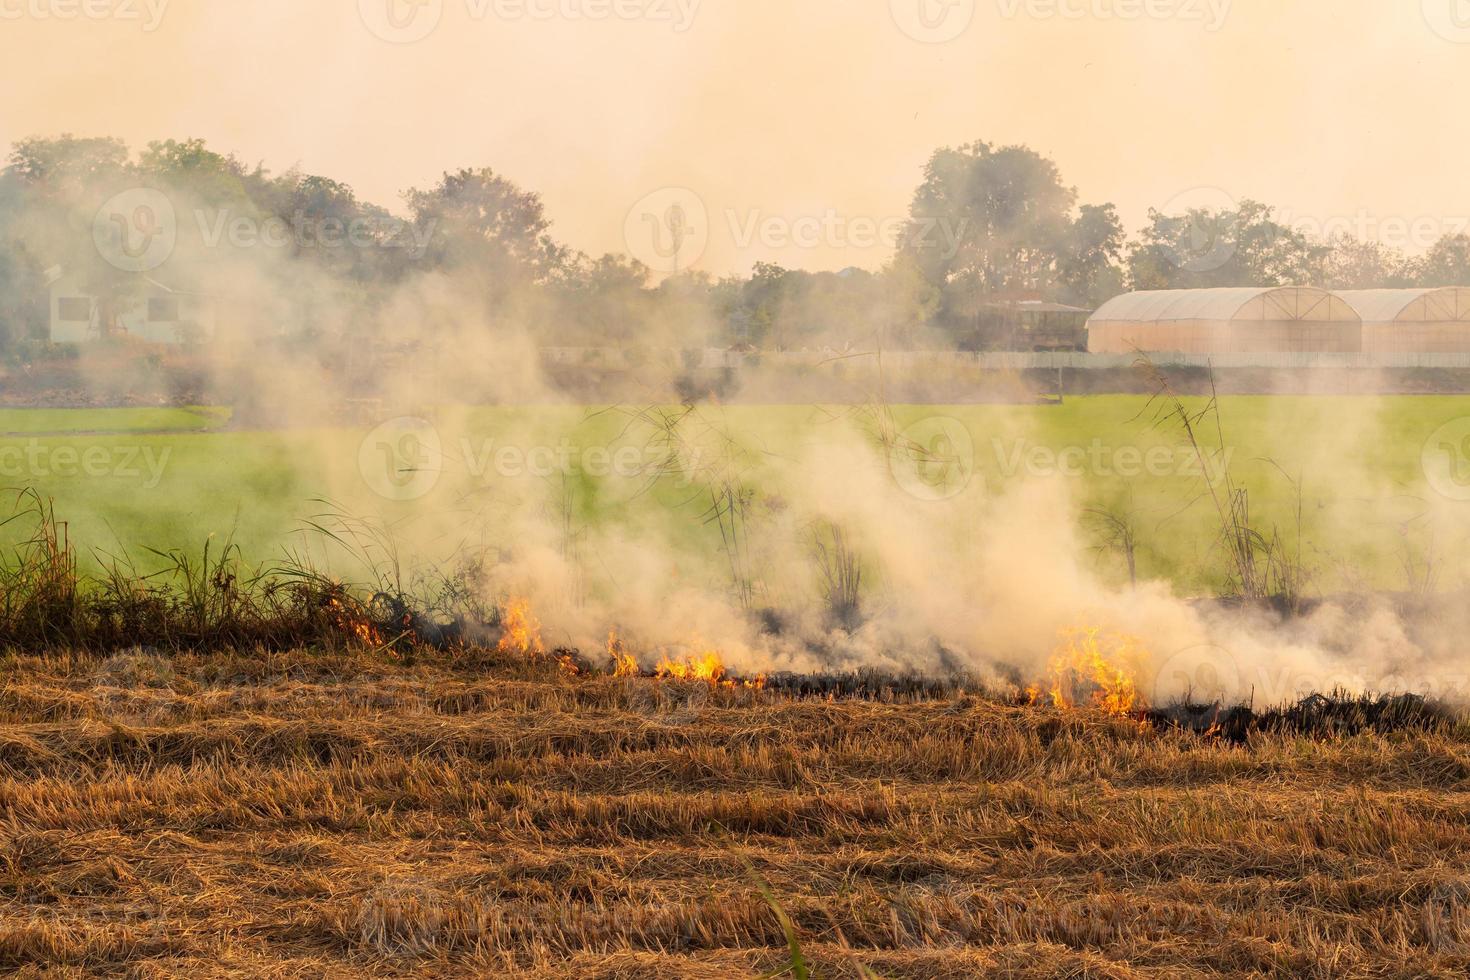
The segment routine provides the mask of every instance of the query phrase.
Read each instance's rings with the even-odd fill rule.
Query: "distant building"
[[[206,341],[214,337],[217,319],[216,304],[210,296],[175,289],[146,277],[144,289],[118,314],[118,325],[126,336],[153,343],[180,344],[192,341]],[[59,269],[48,270],[49,302],[49,340],[58,343],[84,343],[102,338],[97,298],[89,294],[74,276]]]
[[[1124,294],[1107,302],[1087,320],[1088,350],[1099,353],[1157,352],[1206,353],[1352,352],[1362,351],[1363,320],[1347,301],[1326,290],[1309,287],[1246,287],[1144,291]]]
[[[1092,310],[1038,299],[1019,299],[988,303],[983,307],[982,318],[991,321],[991,335],[1003,338],[1003,347],[1008,350],[1041,352],[1056,351],[1085,351],[1087,342],[1086,321]]]
[[[1377,289],[1336,291],[1363,319],[1363,351],[1367,353],[1470,353],[1470,288],[1444,287],[1437,288]]]

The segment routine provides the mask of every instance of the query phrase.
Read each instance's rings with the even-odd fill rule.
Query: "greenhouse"
[[[1363,325],[1363,351],[1369,353],[1455,353],[1470,352],[1470,288],[1458,287],[1429,288],[1341,290],[1335,292],[1362,317]]]
[[[1321,352],[1358,352],[1362,342],[1362,318],[1345,300],[1325,290],[1308,287],[1244,287],[1131,292],[1108,301],[1088,319],[1088,350],[1099,353],[1124,353],[1136,350],[1193,353]]]

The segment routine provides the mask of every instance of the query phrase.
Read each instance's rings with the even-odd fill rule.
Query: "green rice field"
[[[440,408],[425,423],[259,431],[234,426],[227,408],[0,410],[0,486],[34,488],[54,502],[86,564],[126,551],[144,571],[149,550],[200,549],[206,541],[234,540],[251,560],[267,561],[293,542],[305,523],[328,506],[392,523],[433,511],[491,523],[502,509],[544,506],[572,525],[661,523],[697,547],[719,549],[697,478],[659,470],[667,442],[650,418],[611,407]],[[1207,588],[1219,565],[1217,519],[1196,455],[1178,420],[1160,416],[1163,406],[1138,396],[1071,397],[1062,405],[897,406],[884,410],[813,406],[702,407],[681,429],[702,454],[703,471],[748,487],[755,502],[779,496],[790,471],[842,429],[882,459],[879,432],[914,432],[921,443],[941,438],[943,460],[893,477],[914,489],[913,507],[971,508],[982,521],[986,497],[1037,482],[1065,484],[1071,511],[1056,516],[1079,525],[1079,541],[1106,576],[1123,575],[1121,557],[1091,532],[1106,514],[1135,528],[1139,576],[1173,579],[1184,590]],[[1470,422],[1469,397],[1238,397],[1223,398],[1218,415],[1197,420],[1198,439],[1248,492],[1252,524],[1300,549],[1322,590],[1369,582],[1383,588],[1406,588],[1416,561],[1437,561],[1452,575],[1470,516]],[[837,469],[803,474],[839,487],[848,475]]]

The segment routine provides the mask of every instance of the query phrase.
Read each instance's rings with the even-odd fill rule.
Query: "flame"
[[[763,690],[766,685],[766,676],[760,675],[751,679],[738,679],[730,677],[720,652],[712,649],[707,649],[679,660],[664,656],[653,672],[657,678],[684,681],[704,681],[714,686]],[[701,644],[697,643],[691,644],[691,649],[698,650]]]
[[[336,596],[331,596],[325,604],[334,627],[338,631],[351,637],[368,646],[380,646],[383,642],[381,634],[369,619],[359,611],[351,609]]]
[[[1049,689],[1044,693],[1038,684],[1026,689],[1030,703],[1037,704],[1046,696],[1059,708],[1093,707],[1115,716],[1129,716],[1147,705],[1137,686],[1137,665],[1147,659],[1146,651],[1139,639],[1124,634],[1104,633],[1099,627],[1063,630],[1061,644],[1053,653],[1048,666]]]
[[[532,612],[528,599],[513,596],[502,606],[500,619],[502,634],[497,645],[497,651],[504,654],[515,654],[535,658],[545,655],[546,651],[541,635],[541,624]]]
[[[623,644],[615,627],[609,630],[607,641],[607,652],[613,666],[614,676],[620,678],[641,676],[641,669],[635,657],[624,649]]]
[[[691,656],[681,662],[664,657],[654,671],[657,677],[678,680],[703,680],[715,684],[724,680],[726,672],[722,657],[717,651],[707,651]]]

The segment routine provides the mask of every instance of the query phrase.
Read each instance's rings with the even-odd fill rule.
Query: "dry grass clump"
[[[303,556],[289,553],[276,563],[261,567],[248,566],[237,545],[206,541],[197,553],[148,550],[156,570],[144,573],[129,555],[100,555],[104,565],[101,575],[83,574],[65,522],[57,519],[51,502],[32,490],[10,491],[10,514],[0,521],[5,547],[0,548],[0,633],[13,648],[41,651],[57,648],[105,652],[140,647],[173,650],[191,648],[264,648],[282,650],[305,646],[367,646],[407,651],[422,645],[448,646],[460,641],[468,629],[490,630],[496,625],[494,609],[474,621],[466,618],[464,608],[436,609],[435,599],[448,599],[461,582],[442,581],[431,600],[411,596],[400,581],[380,574],[375,585],[352,585],[316,567]],[[362,547],[350,534],[367,534],[350,518],[332,513],[313,528],[358,549]]]
[[[868,699],[636,678],[567,675],[556,663],[424,654],[409,665],[374,651],[260,651],[238,654],[9,655],[0,692],[0,970],[32,975],[239,976],[785,976],[866,977],[1293,975],[1311,977],[1460,975],[1470,968],[1470,852],[1461,799],[1470,788],[1470,743],[1461,727],[1344,734],[1252,730],[1241,741],[944,691]]]

